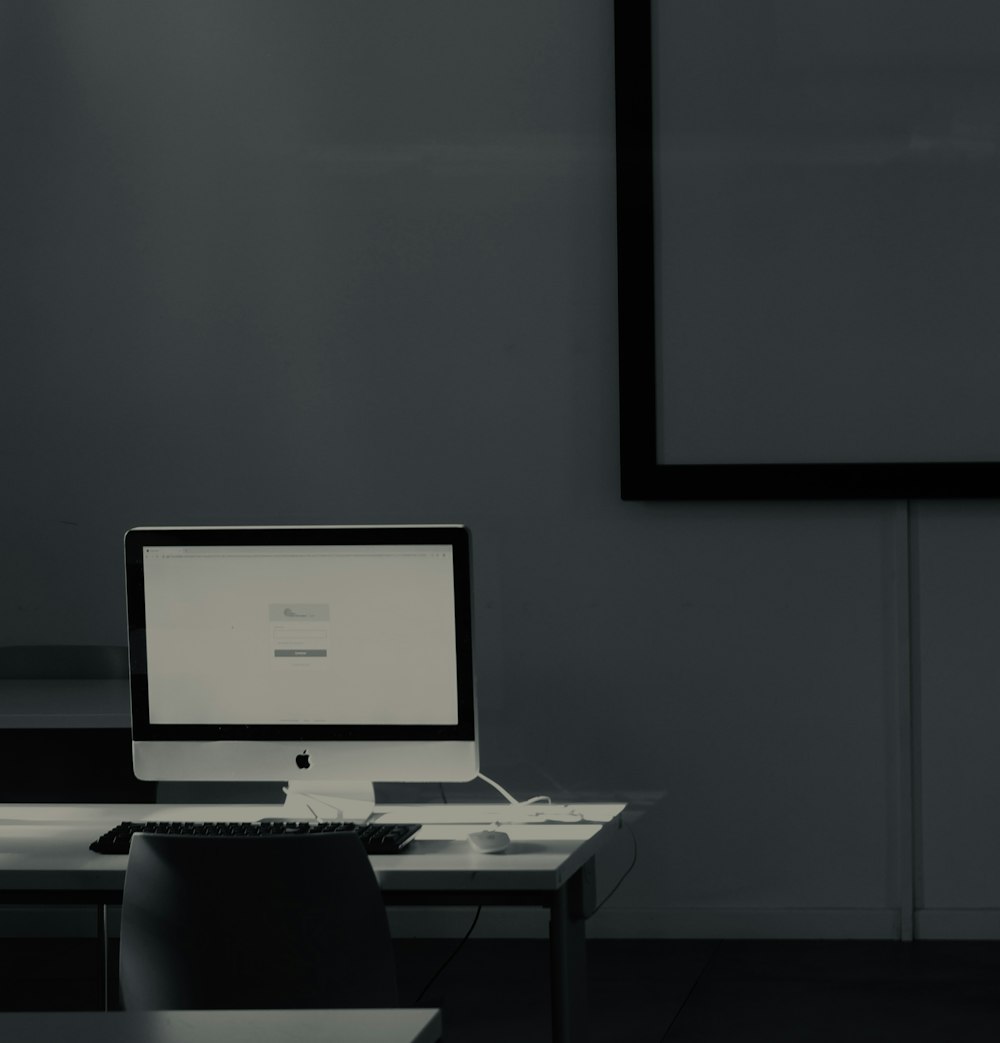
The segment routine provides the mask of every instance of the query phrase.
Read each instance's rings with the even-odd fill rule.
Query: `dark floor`
[[[589,943],[589,1004],[592,1043],[737,1041],[741,1043],[799,1041],[903,1041],[907,1043],[1000,1041],[1000,942],[916,942],[593,941]],[[431,987],[420,1004],[444,1008],[445,1039],[451,1043],[531,1043],[547,1039],[549,1021],[546,942],[473,940],[468,942]],[[92,940],[0,940],[0,1009],[88,1009],[97,1005],[96,943]],[[454,941],[399,941],[398,967],[403,1003],[411,1006],[422,988],[455,948]]]

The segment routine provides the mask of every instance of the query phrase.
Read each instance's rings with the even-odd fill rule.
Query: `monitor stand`
[[[360,822],[368,821],[374,810],[375,800],[373,783],[367,782],[345,781],[332,782],[295,780],[289,782],[285,788],[284,816],[295,818],[316,818]]]

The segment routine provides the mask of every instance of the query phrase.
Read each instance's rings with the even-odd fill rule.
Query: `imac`
[[[478,756],[472,653],[470,537],[464,526],[220,527],[132,528],[125,535],[125,553],[134,771],[140,780],[286,781],[286,814],[300,816],[303,802],[323,817],[364,820],[374,807],[374,782],[467,781],[478,775]]]

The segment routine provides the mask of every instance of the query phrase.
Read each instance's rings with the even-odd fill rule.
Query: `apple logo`
[[[295,757],[295,761],[296,767],[300,769],[308,769],[310,766],[310,757],[307,750],[303,750],[303,752]]]

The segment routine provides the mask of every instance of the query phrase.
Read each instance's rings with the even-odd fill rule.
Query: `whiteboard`
[[[618,10],[619,189],[648,176],[651,245],[644,259],[627,222],[643,216],[620,206],[620,277],[646,265],[651,314],[640,329],[623,312],[620,351],[643,354],[653,392],[636,393],[634,373],[623,363],[623,473],[635,411],[653,407],[641,430],[644,472],[680,488],[694,475],[717,496],[721,480],[756,495],[794,495],[803,482],[811,495],[976,495],[991,489],[1000,450],[1000,292],[1000,6],[980,0],[653,0],[647,25],[638,29]],[[650,63],[648,169],[636,158],[636,126],[623,125],[621,92],[643,90],[635,73],[646,30]],[[631,32],[631,59],[623,50]]]

